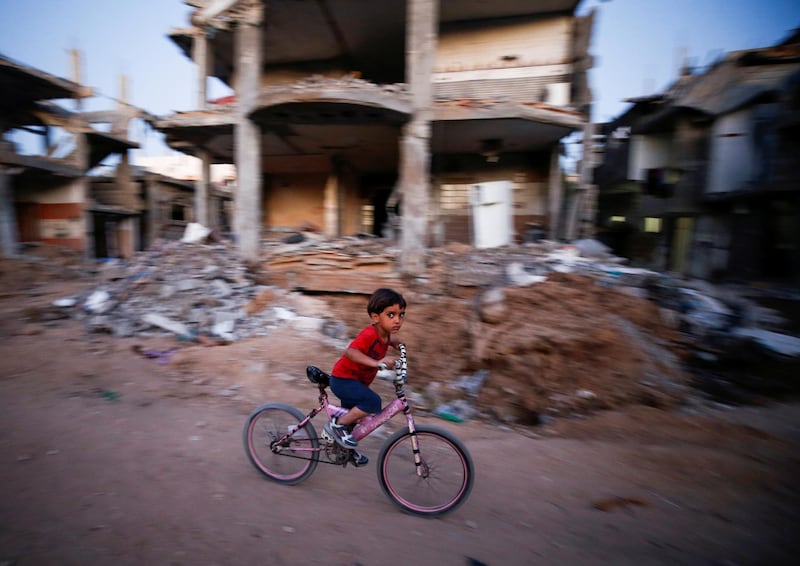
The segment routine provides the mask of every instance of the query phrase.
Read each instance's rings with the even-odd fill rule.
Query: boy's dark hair
[[[401,309],[406,309],[406,301],[400,293],[388,288],[379,288],[371,295],[367,308],[368,315],[374,314],[381,314],[385,309],[394,305],[399,305]]]

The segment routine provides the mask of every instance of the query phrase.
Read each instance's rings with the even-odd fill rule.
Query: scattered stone
[[[420,395],[418,404],[461,420],[486,415],[501,422],[538,422],[546,415],[571,415],[636,403],[673,408],[687,395],[685,364],[690,349],[706,364],[721,364],[745,342],[780,356],[800,356],[798,338],[779,333],[779,317],[717,287],[626,266],[595,241],[579,241],[569,245],[539,239],[522,245],[483,250],[455,244],[428,250],[428,271],[407,293],[413,317],[424,329],[441,320],[453,321],[431,337],[417,340],[413,354],[419,379],[440,378],[444,387],[433,381]],[[263,242],[261,263],[247,266],[232,248],[222,242],[160,242],[129,259],[106,262],[99,267],[102,287],[57,307],[63,313],[85,320],[87,330],[120,336],[165,336],[210,346],[267,334],[270,328],[285,326],[346,342],[356,319],[336,320],[327,305],[341,297],[366,296],[377,286],[409,285],[396,275],[397,250],[377,238],[325,240],[321,235],[303,232],[303,241]],[[443,344],[462,346],[443,357]],[[236,389],[225,389],[221,395],[236,396]]]
[[[198,223],[190,222],[187,225],[181,241],[185,243],[200,243],[206,240],[211,233],[212,230]]]
[[[94,292],[86,299],[85,306],[88,311],[97,314],[102,314],[113,308],[114,304],[111,300],[111,295],[106,291],[102,290],[98,290]]]
[[[170,319],[162,315],[154,313],[147,313],[142,316],[142,320],[146,323],[169,331],[179,336],[185,336],[189,335],[189,331],[188,327],[181,323]]]

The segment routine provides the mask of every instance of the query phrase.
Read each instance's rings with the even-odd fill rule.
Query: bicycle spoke
[[[315,469],[319,458],[318,441],[315,430],[310,423],[290,436],[286,435],[295,428],[304,417],[298,410],[290,406],[281,404],[269,404],[259,407],[249,418],[244,429],[244,441],[247,454],[252,463],[262,474],[277,482],[291,484],[297,483],[307,478]],[[275,443],[284,437],[280,444]]]
[[[463,502],[470,492],[473,481],[473,466],[469,456],[457,440],[440,430],[429,427],[420,427],[417,435],[420,449],[421,463],[419,467],[414,464],[411,437],[407,431],[403,431],[390,439],[379,457],[379,480],[384,491],[395,503],[408,512],[424,515],[438,515],[451,511]]]

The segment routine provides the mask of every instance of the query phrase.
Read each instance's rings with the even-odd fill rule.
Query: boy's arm
[[[377,368],[379,367],[379,361],[372,358],[355,348],[348,348],[345,352],[345,356],[349,359],[354,362],[368,367]]]

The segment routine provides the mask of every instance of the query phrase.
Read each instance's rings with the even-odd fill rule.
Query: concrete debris
[[[97,314],[101,314],[111,309],[114,305],[111,299],[111,295],[106,291],[102,290],[98,290],[89,295],[85,302],[85,307],[87,311]]]
[[[683,302],[681,308],[685,314],[685,321],[690,325],[692,333],[701,335],[716,331],[721,331],[731,327],[734,322],[734,314],[730,308],[712,296],[705,295],[693,289],[681,288],[680,292]]]
[[[594,239],[581,239],[571,243],[581,256],[591,258],[611,258],[613,255],[610,248],[604,244]]]
[[[189,337],[189,328],[185,325],[179,322],[174,321],[162,315],[154,313],[147,313],[142,316],[143,323],[164,329],[175,334],[180,337]]]
[[[484,369],[476,372],[474,374],[461,376],[459,380],[451,384],[451,388],[456,389],[460,389],[467,393],[469,397],[477,398],[483,384],[489,376],[489,371]]]
[[[385,241],[373,238],[345,238],[330,240],[308,230],[296,244],[277,241],[264,242],[264,272],[257,282],[235,253],[223,243],[162,242],[151,251],[139,253],[129,262],[106,262],[100,272],[106,283],[84,299],[84,309],[96,319],[89,324],[97,329],[113,326],[115,335],[148,334],[156,327],[177,335],[195,336],[204,334],[235,340],[260,334],[271,325],[290,324],[298,328],[342,338],[346,326],[312,316],[302,316],[286,306],[287,294],[262,301],[259,296],[269,288],[275,296],[280,290],[340,294],[368,295],[377,286],[403,286],[394,266],[398,250],[386,246]],[[623,265],[623,260],[613,257],[605,245],[587,238],[567,245],[545,240],[483,251],[459,243],[429,250],[429,272],[424,280],[416,282],[429,297],[449,296],[477,302],[482,323],[498,323],[508,315],[503,289],[543,284],[555,274],[575,274],[592,278],[598,285],[653,301],[668,311],[661,311],[666,323],[698,339],[747,327],[758,328],[768,321],[772,335],[760,334],[762,342],[775,341],[777,320],[769,320],[770,313],[759,311],[753,303],[704,282],[680,280],[663,273]],[[190,240],[203,239],[208,232],[199,224],[186,230]],[[316,304],[307,312],[323,312]]]
[[[506,275],[510,284],[517,286],[521,286],[540,283],[546,280],[546,276],[542,275],[534,275],[527,272],[523,264],[518,262],[511,262],[506,269]]]
[[[180,239],[184,243],[201,243],[205,241],[211,233],[210,229],[198,223],[191,222],[187,224],[183,237]]]
[[[757,328],[737,328],[733,330],[733,334],[740,337],[754,338],[758,344],[770,351],[780,355],[791,357],[800,357],[800,338],[794,337],[779,333]]]
[[[729,352],[740,352],[743,341],[781,356],[800,358],[800,339],[781,333],[781,318],[744,296],[753,290],[730,289],[627,266],[598,242],[585,239],[569,245],[543,240],[484,251],[456,243],[429,250],[427,274],[410,283],[396,272],[397,251],[376,238],[324,239],[314,232],[303,232],[303,238],[264,242],[261,266],[250,269],[226,243],[201,239],[203,243],[164,241],[126,261],[107,261],[98,268],[99,286],[83,296],[65,298],[60,309],[84,320],[87,330],[121,336],[160,336],[212,345],[268,335],[271,328],[289,326],[305,333],[315,333],[344,345],[364,323],[364,299],[379,285],[404,289],[410,304],[408,322],[402,332],[413,351],[416,382],[428,384],[408,391],[422,406],[446,419],[460,422],[480,416],[502,422],[531,424],[634,403],[666,408],[681,405],[690,393],[690,362],[721,363]],[[153,351],[157,360],[167,359],[162,351]]]
[[[134,336],[172,335],[183,340],[196,340],[200,336],[213,337],[226,341],[233,341],[262,334],[271,326],[278,325],[298,315],[285,307],[270,304],[257,306],[258,298],[268,287],[257,282],[233,250],[223,243],[203,244],[180,242],[162,242],[148,252],[141,252],[127,262],[108,262],[101,267],[100,277],[104,282],[84,300],[87,328],[95,332],[109,332],[116,336]],[[304,327],[316,327],[322,323],[303,320]]]

